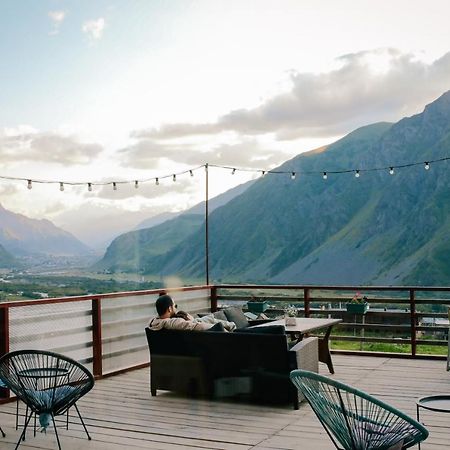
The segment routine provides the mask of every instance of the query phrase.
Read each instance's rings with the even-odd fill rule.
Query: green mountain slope
[[[174,248],[195,231],[199,229],[204,220],[201,215],[193,214],[185,214],[150,228],[129,232],[120,236],[113,241],[108,248],[103,259],[94,265],[94,269],[107,269],[111,271],[120,271],[141,273],[154,257],[165,253],[169,249]]]

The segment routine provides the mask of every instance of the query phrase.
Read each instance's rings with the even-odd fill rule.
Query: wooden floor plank
[[[295,411],[288,407],[273,407],[227,401],[213,401],[202,399],[192,399],[162,392],[152,398],[149,392],[149,369],[142,369],[97,381],[93,391],[79,401],[79,406],[94,440],[88,441],[74,411],[70,411],[70,430],[60,429],[60,437],[64,450],[86,449],[93,450],[148,449],[173,450],[189,449],[232,450],[266,450],[299,449],[330,450],[334,448],[331,442],[308,405],[302,404],[300,410]],[[417,399],[422,396],[450,392],[450,380],[443,361],[407,360],[385,357],[372,357],[333,355],[336,373],[332,378],[354,386],[369,393],[415,417]],[[430,431],[430,436],[424,445],[425,450],[443,450],[447,448],[450,437],[450,415],[421,410],[421,418]],[[7,434],[6,438],[0,440],[0,449],[13,449],[21,431],[14,430],[16,403],[0,405],[0,423]],[[30,432],[20,449],[57,449],[54,431],[50,429],[47,434],[39,433],[35,439]],[[326,366],[320,365],[321,374],[329,375]]]

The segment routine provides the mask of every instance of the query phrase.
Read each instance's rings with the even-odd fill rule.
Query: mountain
[[[205,202],[202,202],[180,214],[173,213],[161,214],[145,220],[138,225],[138,230],[123,234],[113,240],[102,259],[94,265],[94,269],[101,270],[136,272],[142,272],[142,267],[146,267],[154,256],[166,254],[171,248],[176,250],[177,246],[195,232],[202,229],[204,222]],[[249,181],[211,199],[208,203],[208,211],[213,211],[217,208],[224,205],[250,187],[255,181]]]
[[[417,115],[403,119],[394,124],[379,123],[360,128],[324,149],[301,154],[279,167],[279,171],[316,172],[312,175],[298,176],[292,181],[288,174],[267,174],[242,193],[211,213],[209,219],[209,246],[210,276],[214,281],[315,284],[383,284],[448,285],[450,281],[450,180],[449,161],[432,164],[428,171],[422,165],[395,169],[394,176],[386,170],[364,172],[365,168],[397,166],[419,161],[430,161],[450,155],[450,92],[447,92]],[[147,247],[142,249],[139,271],[150,274],[203,277],[205,272],[204,231],[202,227],[164,253],[150,255]],[[361,170],[359,179],[353,173],[335,174],[331,172],[347,169]],[[322,171],[328,171],[328,180],[322,180]]]
[[[90,249],[71,234],[57,227],[49,221],[44,219],[43,220],[31,219],[23,215],[14,213],[5,209],[0,204],[0,244],[10,253],[15,256],[25,256],[33,254],[42,254],[60,256],[83,255],[89,253]]]
[[[0,247],[0,268],[7,268],[16,267],[18,264],[14,257],[8,252],[5,249],[1,244]]]

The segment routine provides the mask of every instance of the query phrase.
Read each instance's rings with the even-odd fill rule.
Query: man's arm
[[[171,318],[165,320],[164,328],[169,329],[187,330],[196,331],[202,331],[207,330],[214,325],[203,322],[198,322],[190,320],[186,320],[182,318]]]

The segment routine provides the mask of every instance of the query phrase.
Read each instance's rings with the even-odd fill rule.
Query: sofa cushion
[[[282,325],[269,325],[271,326],[257,327],[248,327],[241,329],[236,330],[236,333],[245,333],[264,334],[268,334],[285,335],[285,327]]]
[[[225,314],[223,310],[220,310],[213,313],[213,317],[219,320],[227,321],[228,320],[226,315]]]
[[[221,332],[225,332],[225,330],[224,325],[220,322],[217,323],[212,326],[212,327],[205,331],[212,331]]]
[[[233,322],[236,324],[236,328],[240,329],[248,327],[249,324],[247,319],[245,315],[241,309],[236,307],[228,307],[230,308],[225,308],[223,311],[228,321]]]

